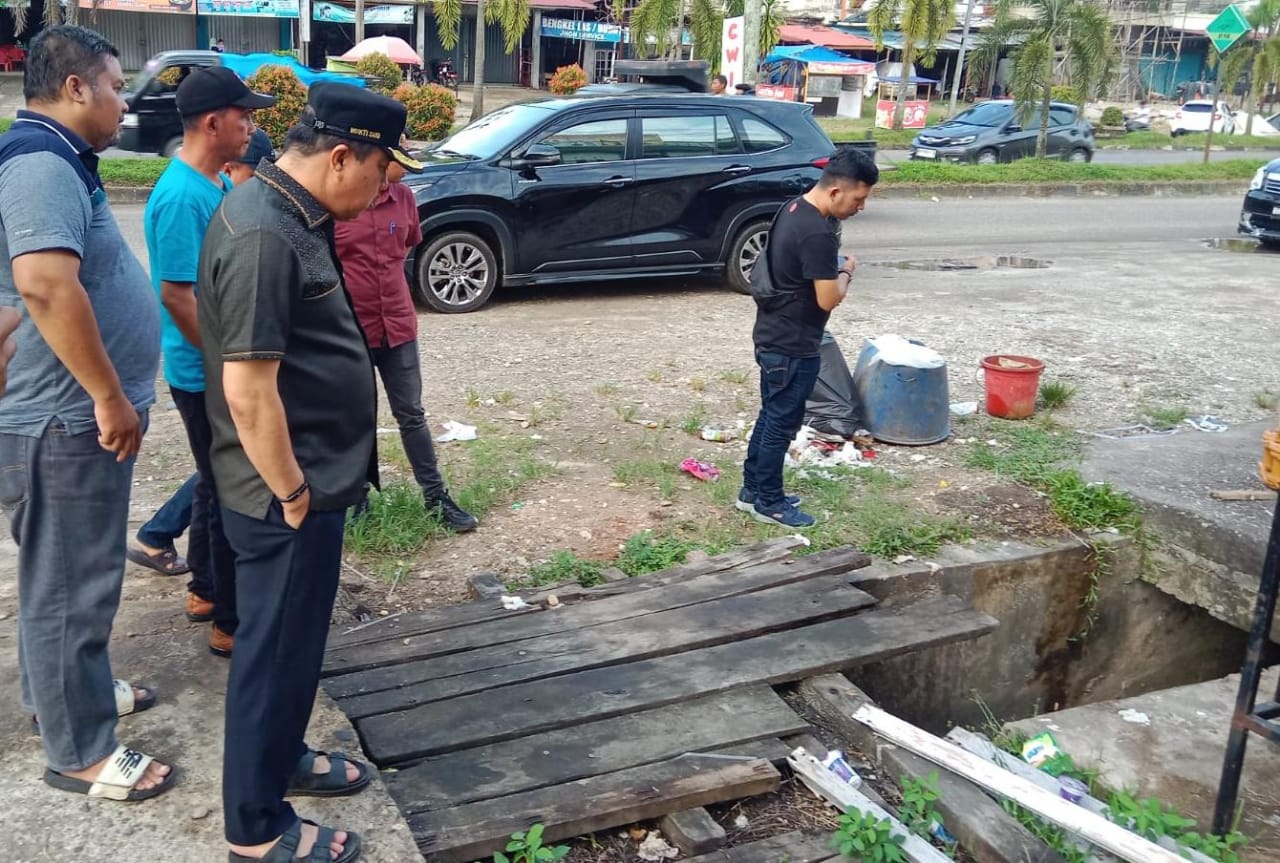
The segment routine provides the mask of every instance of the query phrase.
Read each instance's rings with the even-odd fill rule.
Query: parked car
[[[277,65],[290,67],[304,84],[309,85],[317,80],[336,80],[363,87],[366,83],[362,77],[329,72],[318,72],[310,69],[292,57],[262,53],[242,55],[199,50],[162,52],[149,59],[124,96],[128,107],[122,124],[119,148],[135,152],[155,153],[168,157],[176,152],[182,142],[182,123],[176,108],[176,92],[178,84],[194,69],[206,66],[225,65],[245,79],[264,65]]]
[[[1244,199],[1237,229],[1239,233],[1256,238],[1266,247],[1280,249],[1280,158],[1258,169],[1251,181]]]
[[[1215,103],[1212,99],[1190,100],[1179,106],[1170,122],[1172,136],[1176,137],[1180,135],[1199,132],[1203,133],[1209,130],[1209,119],[1211,112],[1213,117],[1213,130],[1215,134],[1219,133],[1234,134],[1235,125],[1233,113],[1227,104],[1220,100]]]
[[[1018,121],[1013,100],[1003,99],[979,103],[945,122],[922,130],[913,141],[909,151],[910,159],[994,164],[1034,156],[1040,125],[1041,110],[1039,105],[1025,124]],[[1095,146],[1093,126],[1081,117],[1076,105],[1054,102],[1050,104],[1047,155],[1075,162],[1091,162]]]
[[[470,312],[485,305],[499,286],[578,282],[601,279],[723,274],[733,288],[747,293],[750,272],[766,240],[770,222],[782,204],[812,187],[835,148],[806,104],[655,92],[650,95],[557,99],[511,105],[483,117],[422,154],[427,170],[405,180],[414,189],[424,240],[410,263],[411,280],[421,301],[440,312]]]

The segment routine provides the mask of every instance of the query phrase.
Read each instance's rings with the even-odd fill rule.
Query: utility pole
[[[761,39],[763,0],[745,0],[744,9],[743,82],[754,85],[757,81],[757,76],[759,61],[759,47]]]
[[[970,24],[975,0],[968,0],[963,26],[961,43],[955,76],[952,84],[948,117],[954,116],[956,112],[958,92],[964,68],[970,32]]]
[[[357,44],[364,40],[365,24],[365,0],[355,0],[354,21],[354,39]]]

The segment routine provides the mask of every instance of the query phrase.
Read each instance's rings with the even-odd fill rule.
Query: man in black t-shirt
[[[814,387],[819,369],[819,344],[831,311],[845,299],[855,265],[853,257],[839,257],[840,221],[861,212],[879,173],[873,161],[861,151],[848,148],[831,157],[817,186],[783,206],[769,236],[767,254],[772,280],[781,296],[757,301],[757,317],[753,333],[756,360],[761,370],[762,407],[752,432],[744,468],[744,481],[735,506],[761,521],[796,528],[812,527],[816,519],[798,508],[799,499],[783,492],[783,467],[787,449],[803,423],[805,404]]]

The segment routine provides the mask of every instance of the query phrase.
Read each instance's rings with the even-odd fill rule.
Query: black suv
[[[1280,159],[1276,159],[1258,169],[1254,176],[1244,199],[1238,225],[1238,233],[1257,238],[1265,247],[1280,250]]]
[[[1038,104],[1025,125],[1018,122],[1013,100],[992,100],[975,105],[943,123],[922,130],[912,143],[909,151],[910,159],[994,164],[1034,156],[1040,127],[1041,109]],[[1092,124],[1080,117],[1076,105],[1054,102],[1050,104],[1047,146],[1047,155],[1075,162],[1090,162],[1096,145]]]
[[[600,279],[724,274],[731,286],[746,293],[749,273],[766,239],[770,221],[784,202],[812,187],[835,148],[806,105],[749,98],[664,94],[558,99],[507,106],[484,117],[422,154],[427,170],[405,180],[414,190],[424,238],[409,267],[419,299],[440,312],[469,312],[484,306],[500,283],[510,286]]]

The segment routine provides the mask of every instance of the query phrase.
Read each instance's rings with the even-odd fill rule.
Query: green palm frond
[[[489,0],[486,10],[486,21],[490,24],[497,24],[501,27],[504,38],[504,48],[509,55],[518,48],[523,35],[530,25],[531,11],[527,0]]]
[[[726,16],[717,0],[690,0],[688,12],[689,16],[689,29],[696,55],[710,61],[714,69],[718,66],[722,37],[723,21]]]
[[[29,0],[26,2],[17,2],[8,7],[14,20],[14,30],[15,34],[21,33],[26,27],[29,8]]]
[[[681,0],[642,0],[631,12],[630,20],[631,40],[634,45],[641,46],[641,52],[647,51],[648,38],[655,38],[657,55],[662,57],[671,45],[671,34],[677,18],[681,13]]]
[[[461,0],[431,0],[432,14],[436,20],[438,32],[441,44],[446,50],[451,51],[458,45],[462,12]]]
[[[904,0],[881,0],[868,12],[866,24],[875,42],[876,51],[884,50],[883,36],[885,32],[893,29],[902,15],[902,8]]]
[[[1054,51],[1047,34],[1041,33],[1025,42],[1015,55],[1010,82],[1010,86],[1016,102],[1015,110],[1019,123],[1025,126],[1040,103],[1045,90],[1051,86],[1051,67]]]

